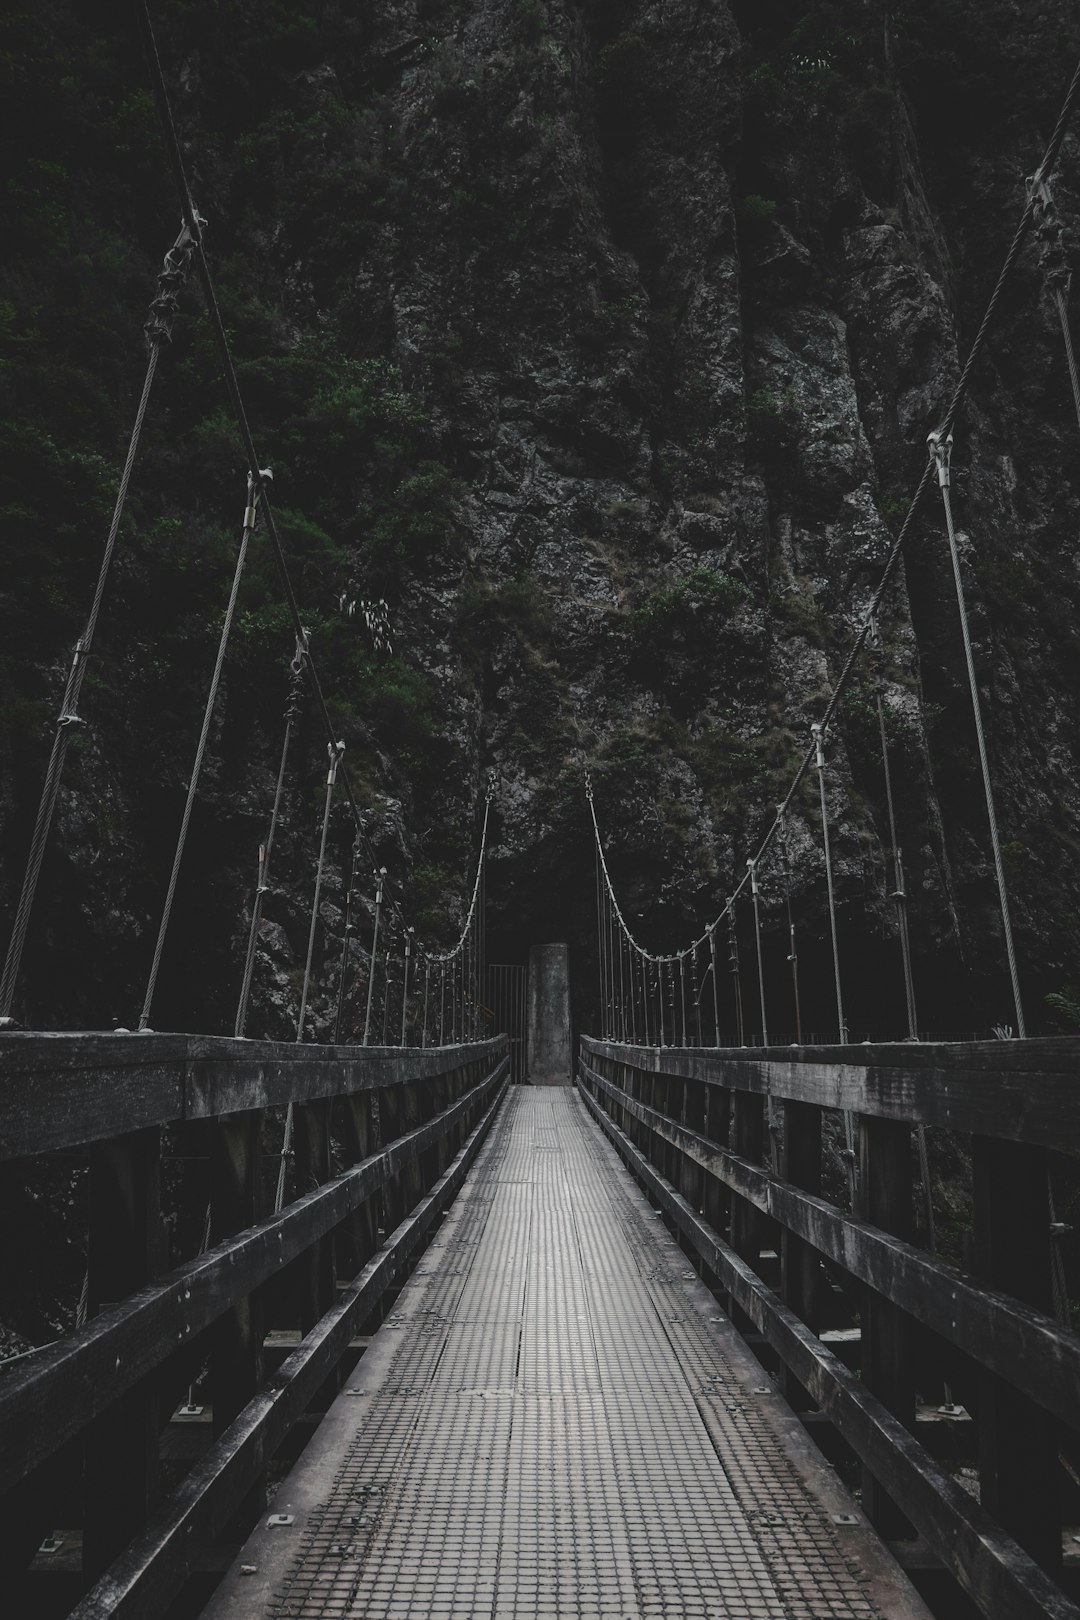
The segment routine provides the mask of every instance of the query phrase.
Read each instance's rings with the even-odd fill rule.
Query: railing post
[[[861,1216],[872,1225],[910,1242],[913,1235],[913,1184],[911,1128],[907,1123],[863,1116],[859,1121]],[[861,1367],[863,1384],[908,1428],[914,1430],[915,1404],[913,1325],[910,1316],[872,1287],[862,1289],[861,1334]],[[879,1480],[863,1468],[863,1506],[869,1518],[882,1535],[891,1539],[910,1538],[912,1529]]]
[[[701,1135],[704,1131],[706,1111],[705,1085],[701,1080],[688,1077],[684,1083],[683,1125]],[[695,1160],[684,1157],[681,1190],[688,1203],[699,1213],[703,1206],[703,1192],[704,1170]]]
[[[758,1094],[738,1090],[733,1096],[733,1120],[734,1150],[737,1155],[756,1165],[762,1164],[764,1148],[764,1098]],[[738,1195],[734,1195],[731,1204],[731,1243],[736,1252],[757,1272],[760,1268],[760,1259],[763,1217],[753,1205]]]
[[[721,1085],[709,1084],[706,1088],[706,1114],[704,1133],[710,1141],[726,1150],[730,1144],[731,1108],[731,1092]],[[727,1232],[730,1203],[728,1187],[716,1176],[706,1173],[703,1197],[703,1213],[708,1224],[722,1237]]]
[[[262,1111],[256,1110],[219,1118],[211,1129],[210,1154],[211,1201],[211,1243],[252,1226],[259,1216],[259,1182]],[[211,1344],[210,1381],[214,1436],[220,1435],[254,1396],[261,1380],[264,1327],[264,1299],[258,1289],[229,1310],[214,1328]],[[244,1530],[248,1529],[265,1504],[265,1474],[257,1479],[238,1516]]]
[[[820,1195],[822,1182],[822,1111],[815,1105],[789,1100],[783,1103],[783,1139],[780,1174],[789,1183],[815,1195]],[[820,1262],[812,1246],[785,1228],[781,1237],[781,1290],[784,1301],[805,1324],[817,1332],[819,1319]],[[814,1404],[800,1383],[784,1367],[782,1385],[787,1400],[798,1410],[806,1410]]]
[[[95,1148],[90,1171],[89,1276],[89,1309],[91,1316],[132,1293],[161,1270],[160,1171],[160,1131],[152,1128],[116,1138]],[[146,1522],[158,1495],[159,1379],[152,1374],[109,1408],[87,1431],[83,1568],[89,1577],[99,1576],[126,1543]]]
[[[1049,1572],[1061,1568],[1061,1552],[1058,1449],[1054,1420],[1032,1401],[986,1369],[979,1377],[978,1421],[981,1504]],[[1050,1247],[1051,1243],[1046,1155],[1042,1148],[975,1135],[972,1139],[977,1263],[981,1280],[1048,1314],[1053,1314]]]
[[[330,1180],[332,1173],[330,1147],[330,1106],[328,1101],[322,1100],[297,1107],[295,1119],[295,1172],[297,1197]],[[328,1237],[316,1242],[297,1262],[300,1324],[302,1333],[306,1333],[332,1306],[335,1294],[334,1251],[332,1239]]]
[[[376,1199],[374,1194],[360,1206],[343,1226],[340,1237],[340,1267],[346,1276],[356,1276],[378,1247]],[[374,1134],[371,1095],[367,1092],[346,1095],[341,1116],[343,1146],[347,1164],[358,1164],[373,1153]]]
[[[384,1149],[389,1146],[403,1133],[400,1091],[399,1087],[392,1085],[379,1089],[379,1108],[381,1124],[381,1144]],[[384,1233],[388,1236],[400,1223],[405,1215],[403,1177],[400,1173],[387,1181],[382,1190],[383,1222]]]

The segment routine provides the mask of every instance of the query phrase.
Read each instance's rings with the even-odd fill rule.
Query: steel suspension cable
[[[720,1046],[719,994],[716,955],[715,924],[708,928],[708,940],[710,952],[710,969],[712,976],[712,989],[714,1020],[714,1040],[716,1045]]]
[[[302,702],[303,662],[307,650],[298,643],[291,665],[292,674],[285,712],[285,729],[267,838],[260,850],[258,877],[252,912],[243,976],[234,1027],[235,1037],[245,1037],[258,935],[260,930],[264,896],[267,891],[272,852],[277,830],[294,725],[301,712]]]
[[[908,925],[907,902],[901,849],[898,842],[897,828],[881,678],[876,682],[876,701],[893,868],[894,889],[891,897],[895,903],[905,997],[909,1039],[918,1040],[917,1017]]]
[[[385,867],[376,872],[376,894],[373,924],[373,931],[369,967],[362,1045],[366,1047],[369,1043],[377,962],[377,954],[381,911],[384,891]]]
[[[320,899],[325,867],[327,839],[335,785],[344,744],[339,742],[328,749],[328,768],[320,844],[316,872],[300,1006],[296,1026],[295,1043],[302,1044],[309,995]],[[275,1192],[274,1213],[280,1213],[284,1203],[286,1170],[292,1147],[295,1120],[294,1103],[290,1100],[287,1110]]]
[[[255,445],[204,244],[201,218],[193,202],[147,0],[142,0],[139,15],[151,80],[169,163],[193,248],[193,257],[222,370],[231,408],[250,469],[263,466]],[[267,488],[263,486],[261,516],[272,548],[294,633],[301,641],[305,636],[300,610]],[[322,721],[328,745],[334,745],[336,734],[314,658],[309,658],[306,670]],[[348,801],[357,832],[374,866],[378,858],[364,827],[362,816],[347,770],[343,766],[339,781]]]
[[[792,902],[787,826],[782,813],[778,812],[780,821],[780,832],[778,847],[780,853],[781,871],[789,939],[788,961],[790,965],[795,1019],[796,1043],[802,1045],[802,1032],[798,969],[798,954]]]
[[[83,683],[98,624],[162,346],[171,339],[180,291],[187,273],[193,245],[186,223],[165,258],[145,328],[148,360],[89,611],[82,633],[75,646],[55,729],[0,985],[0,1020],[10,1018],[45,851],[54,817],[68,744],[72,732],[84,723],[78,711]]]
[[[349,879],[345,899],[345,905],[333,1039],[334,1044],[340,1044],[341,1038],[349,958],[353,939],[357,932],[353,917],[357,863],[361,852],[354,840],[351,853]]]
[[[935,468],[942,496],[964,654],[977,741],[986,810],[989,824],[1001,915],[1019,1039],[1026,1038],[1017,959],[1014,945],[1007,887],[1001,848],[987,747],[958,548],[950,498],[950,463],[952,438],[933,433],[929,437],[931,463]]]
[[[247,481],[247,500],[242,523],[242,534],[202,723],[191,772],[166,895],[139,1022],[139,1031],[146,1031],[149,1026],[153,1000],[192,816],[211,728],[227,650],[251,537],[256,524],[261,490],[255,482],[255,474],[249,470]]]
[[[756,861],[752,860],[747,862],[750,878],[754,922],[762,1031],[762,1044],[767,1047],[769,1043],[763,963],[759,892]]]

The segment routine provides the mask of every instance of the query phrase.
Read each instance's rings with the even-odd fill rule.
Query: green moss
[[[753,601],[753,593],[745,583],[734,576],[700,565],[672,584],[653,591],[633,609],[630,615],[630,630],[638,640],[671,633],[682,624],[703,617],[714,625],[728,618],[742,606]]]
[[[753,223],[761,223],[772,219],[776,216],[777,204],[775,200],[756,194],[748,194],[742,198],[740,205],[740,215],[745,221]]]

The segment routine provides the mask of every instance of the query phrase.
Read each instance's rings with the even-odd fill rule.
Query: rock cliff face
[[[355,781],[394,891],[423,934],[447,938],[471,860],[486,770],[499,776],[489,888],[491,954],[519,960],[532,939],[569,939],[587,1019],[593,956],[593,851],[581,783],[590,769],[615,881],[641,939],[656,950],[677,947],[718,911],[786,789],[871,594],[991,288],[1080,45],[1080,7],[1021,0],[799,5],[689,0],[374,0],[363,8],[188,1],[161,9],[160,44],[255,431],[275,474],[275,501]],[[13,894],[43,762],[43,735],[96,567],[114,465],[141,371],[136,333],[177,214],[127,8],[54,3],[16,22],[5,69],[18,124],[5,156],[19,258],[5,277],[10,428],[7,719],[15,766],[4,791],[7,894]],[[223,604],[245,478],[197,296],[191,292],[161,379],[68,786],[28,959],[23,1010],[40,1023],[130,1022],[137,1005]],[[954,493],[1031,1026],[1054,1028],[1043,998],[1076,977],[1080,931],[1077,435],[1057,318],[1030,244],[1012,281],[956,439]],[[882,681],[924,1027],[956,1033],[1012,1020],[941,507],[927,499],[881,616],[881,653],[860,665],[829,739],[828,794],[852,1035],[903,1032],[874,683]],[[156,1022],[228,1028],[238,941],[272,790],[292,642],[269,559],[257,555],[241,609]],[[323,741],[307,715],[267,917],[256,1024],[287,1032],[306,932]],[[812,782],[790,816],[788,852],[808,1029],[833,1032],[820,818]],[[776,863],[762,874],[773,1030],[791,1029],[782,888]],[[319,1019],[329,1006],[348,827],[337,824]],[[1080,219],[1079,130],[1067,140],[1055,192],[1067,226]],[[395,651],[378,656],[350,603],[387,599]]]

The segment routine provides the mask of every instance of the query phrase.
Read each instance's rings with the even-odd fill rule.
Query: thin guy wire
[[[333,795],[343,744],[338,743],[328,750],[329,760],[321,835],[310,921],[301,1000],[296,1029],[295,1042],[302,1043],[310,985],[320,897],[325,865],[326,848]],[[294,1103],[290,1100],[287,1111],[275,1193],[274,1213],[279,1213],[283,1207],[288,1157],[291,1151],[294,1132]]]
[[[763,962],[762,943],[759,898],[759,887],[756,874],[756,863],[750,863],[751,891],[753,908],[759,988],[760,1007],[762,1026],[762,1046],[769,1046]]]
[[[245,1037],[257,942],[272,853],[279,817],[294,722],[300,711],[300,697],[299,684],[302,679],[300,660],[305,656],[298,644],[292,667],[293,672],[285,714],[286,722],[268,834],[261,854],[256,894],[254,899],[244,971],[234,1027],[234,1036]]]
[[[989,824],[999,898],[1017,1026],[1018,1039],[1025,1039],[1025,1025],[1017,961],[1013,938],[1009,902],[998,828],[992,783],[966,605],[948,483],[941,487],[952,567],[983,783],[985,803]]]
[[[252,473],[248,474],[248,503],[245,509],[242,532],[233,578],[191,773],[169,881],[139,1022],[140,1032],[149,1028],[152,1005],[182,862],[212,722],[251,535],[255,525],[259,496]]]
[[[92,602],[83,633],[76,645],[65,688],[48,763],[0,987],[0,1018],[10,1017],[45,849],[53,821],[71,729],[79,724],[78,705],[87,662],[91,650],[148,405],[161,347],[156,341],[150,347],[146,372],[122,472]]]
[[[863,649],[900,558],[920,502],[931,480],[932,467],[926,464],[900,528],[889,549],[879,582],[818,723],[824,732],[834,716],[857,659]],[[951,432],[967,393],[972,372],[983,351],[1004,288],[1013,270],[1033,220],[1035,208],[1035,188],[1033,184],[988,303],[940,428],[943,438]],[[1035,181],[1048,179],[1054,167],[1080,90],[1080,65],[1078,61]],[[812,744],[803,756],[776,816],[764,835],[752,860],[759,862],[768,851],[815,756]],[[745,872],[714,920],[714,926],[728,914],[750,879]]]

